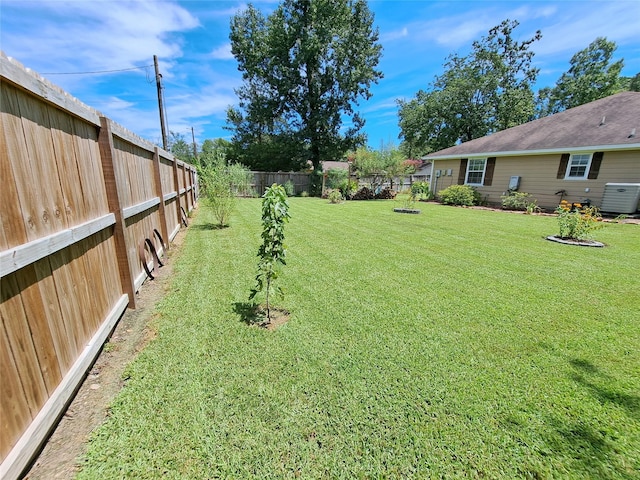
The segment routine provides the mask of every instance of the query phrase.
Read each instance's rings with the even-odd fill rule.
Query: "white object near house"
[[[607,183],[605,186],[601,208],[602,212],[611,212],[625,214],[634,213],[638,208],[640,201],[640,183]]]

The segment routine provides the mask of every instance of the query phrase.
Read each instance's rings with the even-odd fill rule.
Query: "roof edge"
[[[540,155],[558,153],[571,153],[603,151],[616,151],[640,149],[640,143],[635,143],[631,144],[603,145],[572,147],[566,147],[546,149],[508,151],[487,152],[483,152],[456,154],[427,156],[419,157],[423,160],[444,160],[457,159],[471,157],[503,157],[529,155]]]

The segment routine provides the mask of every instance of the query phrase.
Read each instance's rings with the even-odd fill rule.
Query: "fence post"
[[[125,228],[125,223],[122,212],[115,174],[114,165],[114,148],[110,120],[105,117],[100,117],[100,122],[101,126],[98,139],[100,155],[104,178],[109,209],[115,216],[114,235],[116,254],[116,260],[118,267],[122,291],[129,296],[129,308],[136,309],[136,298],[134,281],[129,264],[127,252],[127,247],[124,234]]]
[[[170,244],[166,220],[164,196],[161,179],[160,170],[160,160],[159,149],[156,145],[154,149],[153,160],[155,191],[156,195],[160,197],[159,212],[160,226],[163,239],[166,243],[166,248],[168,249]]]
[[[177,195],[176,198],[176,205],[178,224],[182,226],[182,216],[181,207],[180,192],[178,176],[178,164],[177,166],[178,159],[173,156],[172,161],[173,172],[174,188]]]

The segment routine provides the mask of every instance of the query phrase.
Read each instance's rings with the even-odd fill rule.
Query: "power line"
[[[42,75],[84,75],[93,74],[112,73],[128,71],[140,69],[146,69],[154,66],[152,65],[143,65],[145,66],[134,67],[122,69],[110,70],[97,71],[77,72],[45,72],[39,73]]]

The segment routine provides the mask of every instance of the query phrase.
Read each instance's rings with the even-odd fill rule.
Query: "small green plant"
[[[350,180],[344,179],[337,187],[340,191],[345,199],[349,199],[358,189],[358,182],[354,180]]]
[[[294,183],[290,180],[288,180],[284,185],[284,189],[288,197],[291,197],[295,195],[295,188]]]
[[[526,205],[526,213],[530,215],[534,213],[535,212],[540,212],[541,210],[539,206],[537,205],[537,201],[535,200]]]
[[[603,227],[602,218],[597,207],[584,207],[580,204],[570,204],[563,200],[557,208],[556,212],[558,216],[559,230],[559,237],[564,239],[581,240],[591,239],[594,231]]]
[[[335,189],[337,190],[332,190],[328,193],[327,197],[330,203],[335,204],[340,203],[343,199],[342,194],[339,190]]]
[[[530,194],[525,192],[519,192],[511,191],[506,195],[502,195],[501,198],[502,208],[509,210],[514,210],[525,211],[529,205],[533,201]]]
[[[429,183],[424,181],[415,181],[411,186],[411,194],[418,200],[425,200],[429,199],[430,194],[430,190]]]
[[[415,208],[415,204],[419,196],[411,189],[398,197],[402,199],[403,208],[408,210],[412,210]]]
[[[279,269],[281,265],[286,265],[285,259],[286,251],[284,241],[284,226],[290,218],[286,192],[283,186],[274,184],[268,188],[263,196],[262,205],[262,222],[263,230],[261,236],[263,242],[259,249],[258,255],[259,259],[258,270],[256,277],[256,286],[252,289],[249,298],[250,302],[259,293],[264,291],[267,316],[267,323],[271,322],[271,313],[270,300],[273,293],[283,297],[283,290],[273,284],[279,275]]]
[[[478,204],[480,199],[478,192],[468,185],[452,185],[437,193],[441,202],[445,204],[465,206],[470,206]]]
[[[305,198],[309,197],[309,192],[305,190],[300,193],[301,198],[302,197]]]

